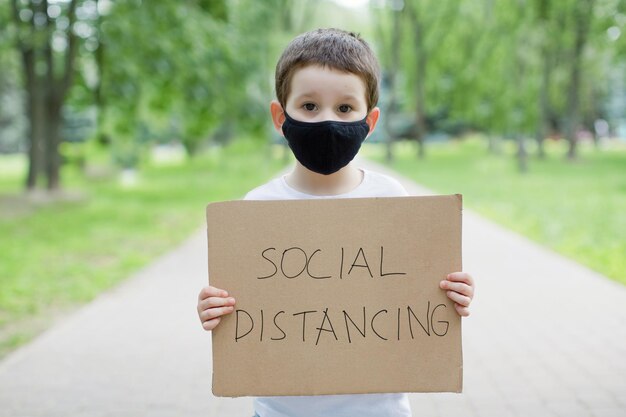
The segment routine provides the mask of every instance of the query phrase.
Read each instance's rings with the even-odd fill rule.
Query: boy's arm
[[[204,330],[211,331],[219,324],[222,316],[232,313],[234,309],[235,300],[233,297],[229,297],[227,291],[210,286],[207,286],[202,288],[199,294],[198,299],[197,311]]]
[[[466,317],[470,315],[469,307],[474,296],[475,290],[475,284],[474,280],[470,274],[463,272],[455,272],[447,275],[447,279],[440,282],[440,288],[448,291],[445,293],[455,304],[455,308],[459,315]]]

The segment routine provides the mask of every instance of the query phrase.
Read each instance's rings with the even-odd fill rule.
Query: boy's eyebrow
[[[299,98],[312,98],[317,96],[318,95],[314,92],[308,93],[310,92],[307,92],[303,93],[294,95]]]
[[[301,95],[297,95],[296,97],[301,98],[314,98],[318,97],[314,94],[299,94]]]
[[[318,93],[314,92],[306,92],[299,94],[295,95],[295,97],[300,99],[303,98],[317,98],[318,94]],[[339,98],[342,100],[358,100],[358,95],[350,94],[346,94]]]
[[[346,94],[341,98],[343,99],[347,99],[358,100],[358,96],[353,94]]]

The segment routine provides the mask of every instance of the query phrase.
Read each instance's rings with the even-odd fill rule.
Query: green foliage
[[[197,0],[198,7],[210,15],[217,20],[226,21],[228,17],[228,9],[226,0]]]
[[[444,117],[493,134],[516,134],[534,135],[541,121],[539,99],[542,89],[548,90],[548,120],[561,130],[568,117],[568,92],[571,88],[571,75],[576,32],[586,20],[590,21],[589,37],[585,45],[580,86],[580,122],[589,129],[596,118],[607,117],[604,110],[612,86],[608,81],[615,65],[625,61],[623,37],[626,33],[626,2],[619,0],[581,1],[577,0],[517,2],[505,0],[462,1],[406,0],[402,2],[386,2],[387,7],[374,9],[379,32],[377,38],[384,69],[388,72],[395,69],[391,67],[393,14],[399,12],[401,28],[399,83],[397,89],[404,112],[413,112],[416,107],[415,97],[418,84],[424,86],[426,114],[432,119]],[[545,60],[549,60],[551,75],[544,86],[542,74]],[[421,60],[425,66],[425,72],[419,80],[417,68]],[[618,41],[606,35],[610,27],[614,34],[621,34]],[[422,37],[423,51],[416,50],[416,39]],[[390,4],[405,4],[400,10],[394,11]],[[588,3],[593,6],[582,10]]]
[[[272,2],[195,2],[161,1],[147,6],[138,2],[118,1],[106,16],[102,16],[100,46],[103,57],[100,65],[103,119],[101,130],[121,142],[136,141],[141,124],[150,126],[149,132],[169,133],[171,139],[180,140],[192,155],[201,144],[209,141],[213,133],[228,125],[249,133],[266,124],[266,105],[270,98],[266,80],[270,68],[267,57],[272,17]]]
[[[396,147],[397,161],[391,166],[412,179],[438,192],[446,194],[459,193],[464,194],[464,202],[469,208],[614,279],[626,284],[626,242],[623,238],[626,234],[626,184],[624,173],[626,162],[626,149],[622,146],[613,150],[597,151],[590,146],[582,149],[583,159],[578,163],[564,164],[562,158],[564,142],[547,143],[547,160],[531,160],[529,174],[522,175],[516,169],[514,143],[507,143],[505,157],[487,154],[483,139],[471,139],[441,144],[431,144],[428,160],[415,161],[412,144],[400,143]],[[382,149],[370,146],[364,150],[371,157],[382,162],[384,153]]]

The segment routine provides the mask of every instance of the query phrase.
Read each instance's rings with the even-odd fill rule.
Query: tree
[[[381,96],[379,102],[383,106],[383,120],[382,127],[384,131],[386,147],[386,160],[389,164],[393,159],[393,145],[395,142],[395,132],[392,131],[392,115],[398,111],[398,74],[400,70],[400,61],[402,26],[402,15],[405,9],[403,1],[393,1],[390,8],[379,8],[376,15],[377,41],[380,47],[381,52],[379,58],[382,64]],[[391,34],[388,41],[386,32],[390,23],[391,27]],[[389,14],[391,14],[391,19],[387,19]],[[387,97],[383,96],[386,92]]]
[[[225,141],[238,129],[254,130],[264,126],[269,90],[268,76],[272,21],[277,17],[272,13],[275,1],[250,3],[221,1],[183,2],[168,0],[146,6],[132,1],[116,3],[102,20],[97,53],[100,78],[98,96],[101,135],[110,137],[120,154],[138,152],[136,144],[139,132],[147,127],[150,135],[157,131],[165,132],[181,141],[192,156],[203,143],[212,139]]]
[[[29,168],[26,183],[28,189],[34,189],[44,175],[50,190],[59,189],[61,160],[59,146],[62,141],[63,111],[77,112],[96,107],[98,138],[110,144],[124,166],[136,162],[145,142],[156,137],[178,138],[192,155],[207,139],[224,140],[237,129],[262,129],[266,119],[266,105],[270,91],[267,74],[270,68],[269,55],[273,45],[272,27],[278,17],[274,12],[280,0],[261,2],[194,0],[186,2],[167,0],[147,4],[136,0],[105,1],[101,0],[12,0],[0,13],[0,21],[10,19],[10,28],[2,24],[3,33],[8,33],[21,58],[24,77],[23,84],[27,99],[25,109],[29,122]]]
[[[588,40],[592,21],[595,2],[594,0],[577,0],[572,7],[572,19],[574,38],[569,67],[570,72],[569,79],[569,87],[567,97],[567,117],[565,135],[569,143],[569,147],[567,155],[570,160],[576,159],[577,137],[577,131],[580,121],[580,94],[582,78],[582,66],[583,52]]]
[[[445,122],[481,130],[491,137],[503,135],[513,138],[536,137],[540,156],[543,151],[543,140],[551,129],[563,131],[570,140],[570,153],[575,153],[575,132],[582,123],[589,127],[602,112],[602,104],[609,92],[606,82],[610,68],[623,57],[624,43],[614,41],[626,32],[624,13],[625,0],[578,0],[518,2],[502,0],[485,0],[473,2],[460,2],[453,0],[441,2],[405,0],[405,21],[411,29],[402,34],[401,70],[397,77],[407,83],[407,88],[399,87],[399,91],[410,91],[418,131],[425,132],[427,128],[441,128],[437,123]],[[390,40],[395,29],[386,13],[377,13],[387,19],[378,38],[387,39],[386,48],[392,50]],[[385,57],[388,67],[389,57]]]
[[[62,122],[62,108],[73,80],[75,59],[78,46],[78,37],[74,28],[78,0],[72,0],[67,3],[56,2],[52,3],[47,0],[20,2],[12,0],[13,23],[18,28],[15,42],[22,58],[25,89],[28,97],[26,113],[29,121],[29,166],[26,184],[27,188],[31,190],[37,186],[38,178],[43,171],[46,177],[48,190],[57,190],[61,184],[59,175],[61,162],[59,151],[59,145],[61,141],[60,131]]]
[[[427,105],[429,95],[427,89],[433,77],[429,75],[429,68],[433,66],[430,62],[441,50],[441,46],[450,32],[449,25],[453,25],[458,12],[459,3],[455,0],[445,2],[429,1],[407,0],[405,5],[408,24],[413,30],[411,43],[413,60],[408,61],[413,67],[413,82],[415,105],[415,138],[418,144],[418,157],[423,158],[425,154],[424,142],[427,132],[427,118],[428,108],[433,109],[439,104],[435,100],[434,106]]]
[[[537,120],[536,137],[538,148],[538,155],[541,159],[545,158],[544,141],[548,133],[551,109],[549,96],[552,73],[553,40],[556,34],[552,27],[550,20],[557,17],[552,16],[551,0],[535,0],[534,6],[536,10],[537,28],[541,32],[540,43],[541,81],[538,104],[539,110],[539,116]]]

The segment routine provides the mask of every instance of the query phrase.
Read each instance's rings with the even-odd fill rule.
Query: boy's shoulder
[[[286,194],[286,190],[287,191],[282,183],[283,179],[282,176],[279,176],[255,188],[250,191],[245,195],[244,200],[279,200],[293,198]]]
[[[367,194],[362,197],[385,197],[408,196],[409,194],[402,184],[396,179],[388,175],[373,171],[363,169],[365,174],[363,192]]]

